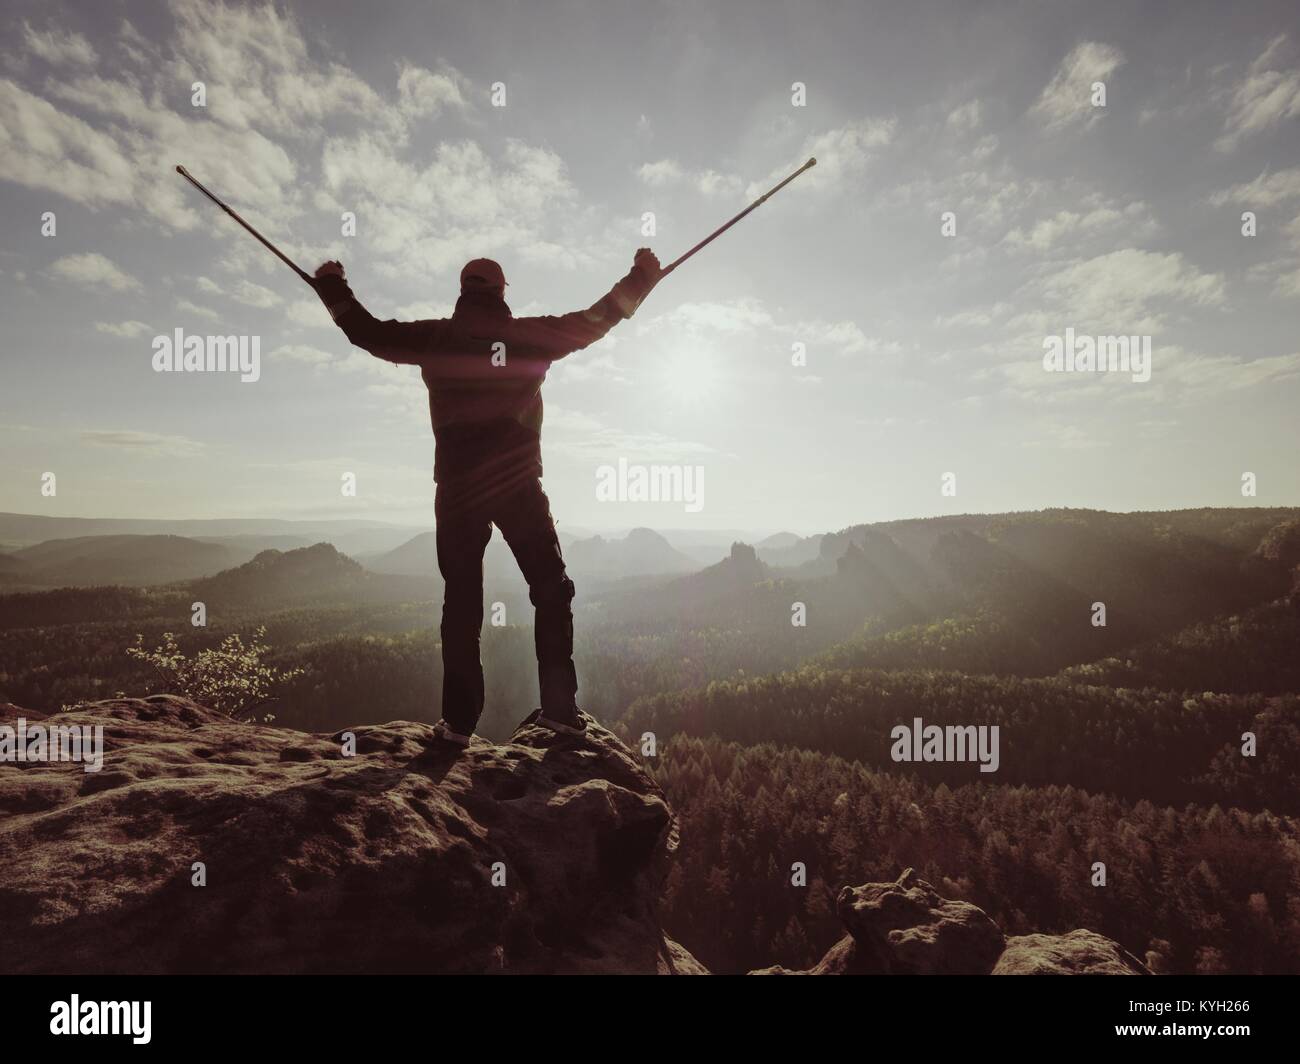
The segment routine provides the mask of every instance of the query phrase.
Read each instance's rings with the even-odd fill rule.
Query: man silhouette
[[[339,262],[326,262],[315,271],[315,288],[333,318],[353,344],[386,361],[419,366],[428,392],[435,443],[435,507],[437,559],[445,584],[441,629],[443,665],[442,718],[434,729],[441,742],[468,746],[484,706],[484,683],[479,651],[483,612],[483,557],[494,523],[506,540],[527,582],[535,614],[535,641],[542,707],[531,718],[559,733],[581,735],[587,724],[576,703],[577,682],[573,661],[573,583],[568,577],[541,478],[540,433],[543,409],[540,389],[551,362],[600,340],[616,323],[629,317],[658,281],[662,269],[653,251],[638,249],[631,271],[589,309],[558,316],[514,318],[504,298],[505,278],[500,265],[489,259],[473,259],[461,271],[461,292],[451,318],[406,322],[377,320],[355,299]]]

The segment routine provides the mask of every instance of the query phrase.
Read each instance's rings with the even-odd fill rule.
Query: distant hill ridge
[[[77,586],[117,584],[131,586],[165,583],[213,574],[231,565],[234,559],[227,547],[173,535],[145,535],[123,534],[79,537],[46,541],[0,557],[0,580],[43,586]]]
[[[647,528],[634,528],[623,538],[592,537],[568,540],[562,544],[567,568],[577,576],[612,578],[689,572],[700,567],[692,558],[675,548],[664,535]],[[363,557],[366,567],[377,572],[417,575],[437,573],[436,534],[431,531],[418,534],[394,549],[379,555]],[[487,580],[515,577],[515,564],[499,535],[495,534],[488,550],[485,566]]]
[[[361,590],[378,579],[357,562],[340,553],[333,545],[321,542],[309,547],[285,551],[273,549],[263,551],[244,564],[190,584],[191,591],[203,600],[249,602],[268,601],[279,603],[333,597],[342,592]]]

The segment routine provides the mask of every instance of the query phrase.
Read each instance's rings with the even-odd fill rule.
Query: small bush
[[[237,719],[256,720],[257,710],[276,700],[275,689],[302,674],[302,669],[281,670],[264,662],[270,649],[264,641],[266,627],[257,627],[247,645],[239,633],[228,635],[217,648],[202,650],[189,657],[181,650],[174,633],[164,633],[160,645],[150,651],[143,646],[143,635],[137,635],[136,645],[127,648],[127,655],[154,667],[166,691],[183,695],[201,704]],[[270,714],[263,714],[261,720],[268,722],[275,718]]]

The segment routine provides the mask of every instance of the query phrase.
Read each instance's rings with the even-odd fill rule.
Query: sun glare
[[[722,378],[713,352],[697,346],[669,358],[661,364],[661,389],[679,406],[688,406],[706,402],[716,394]]]

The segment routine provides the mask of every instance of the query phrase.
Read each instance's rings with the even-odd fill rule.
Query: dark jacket
[[[602,338],[616,323],[630,316],[653,285],[636,266],[612,290],[589,309],[558,316],[514,318],[505,300],[490,293],[462,294],[451,317],[411,322],[379,321],[355,299],[346,281],[335,276],[316,279],[315,286],[334,319],[353,344],[386,361],[419,366],[427,389],[436,444],[434,477],[442,486],[471,488],[477,496],[504,490],[541,475],[540,430],[544,416],[540,388],[551,363]]]

